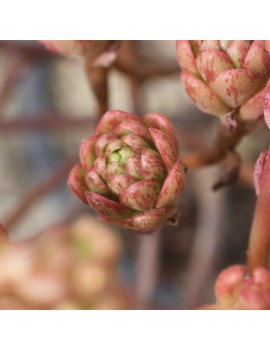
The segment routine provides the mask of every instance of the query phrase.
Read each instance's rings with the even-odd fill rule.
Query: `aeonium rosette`
[[[239,114],[243,120],[255,120],[263,115],[263,97],[265,85],[270,76],[270,54],[266,49],[264,41],[258,40],[178,40],[176,49],[178,61],[182,69],[181,75],[181,79],[187,93],[198,108],[207,113],[220,117],[239,109]]]
[[[68,185],[75,194],[98,213],[99,219],[141,232],[150,232],[161,225],[172,216],[175,209],[174,203],[183,188],[184,183],[185,167],[178,158],[178,144],[172,123],[165,115],[154,113],[145,114],[141,119],[130,113],[115,110],[106,112],[97,126],[95,135],[83,141],[80,147],[80,162],[74,166],[69,176]]]

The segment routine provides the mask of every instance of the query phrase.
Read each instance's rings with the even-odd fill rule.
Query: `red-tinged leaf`
[[[149,143],[142,137],[141,136],[130,133],[126,135],[122,137],[121,136],[121,140],[129,146],[135,151],[139,153],[140,153],[143,148],[145,148],[149,147]]]
[[[204,81],[209,82],[213,81],[217,76],[220,73],[234,68],[234,66],[231,60],[226,53],[216,50],[206,50],[204,51],[203,51],[197,56],[196,61],[198,70]]]
[[[112,152],[119,150],[125,146],[125,144],[119,139],[117,139],[112,141],[107,145],[106,154],[106,155],[110,156]]]
[[[106,156],[107,155],[101,155],[95,160],[94,164],[94,168],[95,170],[103,180],[106,180],[107,176]]]
[[[261,183],[264,167],[268,158],[269,156],[270,158],[270,151],[268,150],[261,153],[258,158],[255,165],[254,172],[253,177],[254,175],[254,183],[256,194],[257,195],[259,195]]]
[[[265,91],[263,101],[264,116],[265,122],[269,129],[270,129],[270,79],[265,89]]]
[[[94,192],[86,192],[86,196],[88,203],[95,211],[104,216],[106,216],[114,218],[119,218],[124,217],[132,213],[132,211],[125,206],[121,204],[107,198],[101,195],[93,193]]]
[[[166,167],[165,166],[160,155],[155,151],[151,149],[147,148],[146,148],[142,150],[141,159],[141,164],[142,174],[144,179],[155,179],[162,180],[166,177],[167,173]]]
[[[175,143],[178,148],[178,143],[174,128],[172,123],[169,118],[165,115],[157,113],[148,113],[142,117],[142,119],[145,125],[149,128],[153,128],[158,129],[169,135],[175,142]]]
[[[102,216],[98,216],[101,220],[106,222],[110,222],[128,229],[134,230],[138,232],[147,233],[151,233],[163,224],[166,220],[168,216],[169,210],[168,208],[160,208],[138,213],[130,216],[124,219],[113,219],[112,221],[110,217]]]
[[[103,181],[99,175],[94,169],[93,166],[88,173],[86,175],[85,179],[88,189],[92,192],[94,192],[102,195],[106,195],[110,194],[110,191]]]
[[[191,74],[186,72],[182,72],[181,77],[182,82],[188,94],[192,100],[197,106],[201,110],[209,114],[217,116],[221,116],[231,111],[231,108],[223,103],[216,93],[210,88],[201,80],[197,78]]]
[[[176,47],[177,59],[181,68],[195,75],[198,75],[197,69],[196,67],[196,63],[193,51],[189,40],[177,40],[176,43]]]
[[[87,204],[88,203],[86,197],[85,198],[85,193],[88,189],[85,181],[85,177],[86,173],[82,167],[81,163],[77,163],[72,169],[69,175],[67,183],[69,187],[81,200]]]
[[[158,197],[161,186],[159,181],[154,179],[146,179],[133,184],[120,194],[120,203],[131,209],[139,211],[143,211],[148,210],[155,207],[156,202]]]
[[[83,141],[80,146],[80,160],[83,167],[86,172],[88,172],[94,163],[94,162],[96,158],[95,150],[97,139],[98,141],[98,136],[96,135],[93,136]]]
[[[266,75],[268,76],[270,72],[270,56],[266,49],[265,48],[264,42],[261,40],[255,40],[252,44],[248,52],[244,62],[244,68],[246,68],[256,72],[257,73],[262,76]]]
[[[116,126],[113,131],[117,136],[123,136],[127,134],[132,133],[142,137],[150,141],[151,141],[151,137],[147,129],[143,124],[142,121],[125,120]]]
[[[180,160],[178,161],[169,173],[163,184],[163,186],[160,192],[160,194],[157,201],[156,207],[159,208],[167,206],[173,202],[183,189],[184,185],[185,176],[184,167]]]
[[[201,42],[200,49],[202,51],[207,50],[205,51],[212,50],[219,50],[220,48],[220,41],[218,40],[204,40]]]
[[[249,121],[254,121],[258,119],[259,117],[263,116],[263,99],[265,91],[265,89],[264,89],[249,99],[246,103],[241,106],[240,111],[240,115],[242,120]]]
[[[149,128],[149,131],[152,137],[154,143],[158,151],[161,156],[164,163],[168,171],[172,169],[172,168],[176,162],[178,157],[178,150],[175,146],[174,142],[173,141],[168,135],[161,131],[157,129],[151,128]]]
[[[215,288],[215,294],[219,304],[223,304],[228,306],[232,304],[237,297],[238,290],[244,278],[245,270],[245,266],[241,265],[234,265],[222,271],[219,275],[216,281]]]
[[[230,42],[226,50],[226,51],[229,56],[234,64],[235,68],[243,68],[244,62],[248,51],[250,47],[251,43],[249,40],[235,40]]]
[[[220,73],[214,80],[209,83],[210,88],[214,90],[216,94],[232,108],[236,108],[240,106],[244,103],[255,94],[259,87],[260,79],[258,75],[252,71],[247,69],[235,69],[233,70],[229,70],[225,72]]]
[[[96,133],[99,134],[112,133],[116,126],[122,122],[126,120],[132,120],[140,122],[140,119],[136,116],[132,114],[118,110],[113,110],[106,112],[101,119],[96,129]]]
[[[132,185],[138,181],[137,179],[128,175],[124,174],[119,174],[121,175],[115,175],[108,178],[108,186],[113,193],[118,196],[125,190]]]
[[[126,161],[125,169],[125,173],[133,177],[135,177],[139,179],[141,179],[143,178],[141,166],[141,160],[140,156],[135,155],[128,158]]]
[[[114,140],[117,140],[116,136],[112,134],[105,134],[100,136],[99,136],[98,140],[97,138],[95,149],[95,153],[97,157],[103,154],[105,151],[108,144],[109,143]]]
[[[123,174],[125,173],[125,169],[123,165],[119,162],[109,162],[109,164],[107,166],[107,178],[108,178],[115,175]]]

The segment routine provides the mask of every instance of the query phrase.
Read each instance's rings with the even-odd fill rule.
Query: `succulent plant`
[[[235,309],[239,310],[243,309],[250,310],[248,309],[257,310],[266,310],[270,309],[270,274],[265,267],[257,267],[253,272],[252,276],[246,276],[246,267],[242,265],[234,265],[223,270],[219,275],[216,281],[215,288],[215,293],[217,300],[217,305],[212,305],[204,306],[203,309]]]
[[[4,240],[0,242],[0,310],[5,309],[124,309],[134,307],[133,298],[118,279],[117,268],[120,252],[120,245],[119,238],[115,231],[109,228],[92,217],[83,216],[71,224],[59,225],[47,230],[39,236],[24,242],[14,243]]]
[[[264,41],[258,40],[253,41],[245,40],[197,40],[193,41],[183,40],[177,41],[177,58],[182,69],[181,78],[184,86],[189,96],[199,109],[207,113],[217,116],[222,116],[235,110],[238,109],[242,119],[247,120],[253,120],[263,115],[263,105],[262,103],[264,87],[270,75],[270,56],[265,47]]]
[[[119,42],[110,40],[40,40],[41,43],[49,50],[58,54],[77,58],[82,57],[87,57],[88,60],[93,61],[95,65],[98,65],[106,67],[110,65],[113,62],[117,55],[117,50],[119,46]]]
[[[150,232],[165,222],[167,218],[171,216],[174,207],[173,203],[183,188],[185,167],[178,158],[178,144],[172,123],[165,115],[153,113],[146,114],[141,118],[126,112],[114,110],[106,112],[97,126],[95,135],[83,141],[80,147],[80,162],[73,167],[69,176],[68,183],[71,190],[82,200],[98,213],[99,219],[141,232]]]

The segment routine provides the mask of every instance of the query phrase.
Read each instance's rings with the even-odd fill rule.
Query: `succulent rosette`
[[[212,115],[221,116],[240,108],[239,112],[242,119],[247,120],[253,120],[263,115],[263,93],[265,85],[270,75],[270,56],[265,47],[264,41],[260,40],[251,41],[249,40],[197,40],[193,41],[183,40],[177,41],[177,59],[182,69],[181,78],[184,86],[188,94],[197,107],[203,111]]]
[[[215,293],[217,300],[217,305],[212,305],[204,306],[203,309],[214,309],[255,310],[270,310],[270,274],[265,267],[257,267],[253,272],[252,276],[246,275],[246,267],[242,265],[234,265],[223,270],[219,275],[216,281],[215,288]]]
[[[63,55],[77,58],[82,57],[86,55],[88,60],[94,61],[95,64],[106,67],[110,65],[115,59],[117,55],[117,51],[119,47],[120,42],[111,40],[40,40],[41,43],[49,50],[55,53]]]
[[[80,147],[80,162],[73,167],[69,176],[68,183],[71,190],[88,205],[97,212],[100,219],[109,222],[131,229],[142,232],[150,232],[165,222],[172,214],[174,207],[173,203],[183,188],[185,167],[178,158],[178,144],[172,123],[165,115],[154,113],[148,113],[141,118],[129,113],[115,110],[106,112],[97,126],[95,135],[83,141]]]

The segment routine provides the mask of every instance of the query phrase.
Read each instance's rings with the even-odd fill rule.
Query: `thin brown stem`
[[[270,157],[268,154],[264,167],[260,183],[260,188],[253,219],[249,243],[248,256],[248,270],[251,275],[253,271],[256,267],[262,266],[267,267],[269,253],[270,239]]]
[[[135,293],[137,301],[137,306],[142,309],[149,307],[153,294],[156,285],[158,270],[159,255],[159,251],[161,232],[161,228],[150,235],[141,235],[139,238],[139,243],[137,260],[136,273],[136,278]]]
[[[185,155],[182,159],[182,162],[187,165],[188,169],[194,169],[205,166],[214,164],[222,160],[226,155],[230,151],[234,151],[236,147],[241,140],[248,132],[245,123],[240,120],[239,119],[236,130],[232,134],[227,127],[221,124],[213,147],[210,149],[202,152],[189,154]]]
[[[3,221],[4,225],[9,231],[19,220],[29,209],[36,201],[40,199],[55,187],[66,177],[74,162],[69,160],[62,165],[52,174],[49,177],[39,184],[26,195],[18,205]]]
[[[89,84],[92,88],[96,97],[98,104],[98,116],[97,123],[104,113],[108,110],[109,106],[109,101],[108,78],[108,68],[94,66],[92,60],[91,60],[86,57],[85,60],[85,67],[88,80]]]

